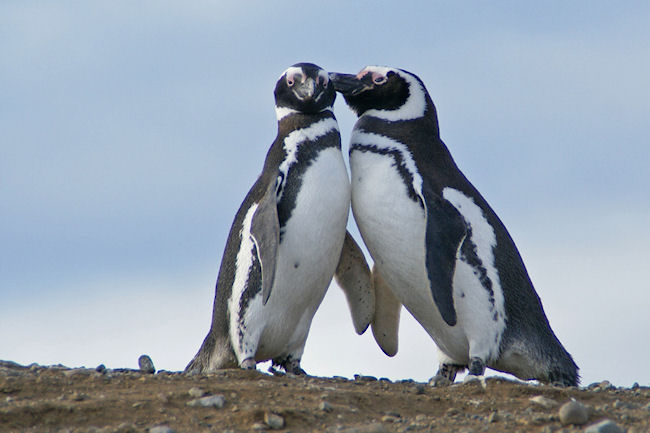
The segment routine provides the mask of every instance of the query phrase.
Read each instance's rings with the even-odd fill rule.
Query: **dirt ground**
[[[564,388],[489,378],[484,383],[459,383],[443,388],[433,388],[425,384],[406,380],[398,382],[358,376],[354,379],[287,376],[274,376],[256,371],[224,370],[215,374],[191,376],[176,372],[149,374],[134,370],[71,369],[61,366],[23,366],[7,361],[0,361],[0,432],[54,432],[58,433],[103,432],[236,432],[274,430],[289,432],[343,432],[347,433],[416,432],[468,433],[489,432],[578,432],[603,419],[609,419],[629,433],[650,433],[650,387],[615,388],[606,382],[583,388]],[[573,398],[587,406],[588,419],[584,425],[561,425],[558,407]],[[538,396],[549,398],[542,405],[529,400]]]

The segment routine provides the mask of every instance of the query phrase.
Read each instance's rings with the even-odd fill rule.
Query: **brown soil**
[[[488,377],[485,388],[478,382],[436,388],[410,381],[394,382],[361,376],[355,379],[284,376],[273,376],[254,371],[226,370],[214,374],[189,376],[181,373],[161,372],[150,374],[129,370],[70,369],[63,367],[20,366],[12,362],[0,361],[0,432],[145,432],[155,426],[167,426],[177,432],[234,432],[270,430],[264,419],[270,413],[280,415],[285,423],[278,431],[363,432],[581,432],[587,425],[608,418],[631,433],[650,432],[650,387],[615,388],[606,383],[589,388],[564,388],[523,383]],[[553,400],[560,405],[573,398],[589,406],[589,421],[583,426],[562,426],[558,414],[559,406],[545,408],[531,402],[529,398],[541,395]],[[186,405],[200,394],[198,389],[189,394],[191,388],[199,388],[207,395],[224,395],[226,402],[222,408]]]

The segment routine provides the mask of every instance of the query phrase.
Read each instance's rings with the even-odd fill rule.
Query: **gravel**
[[[141,371],[148,374],[152,374],[155,373],[155,368],[152,359],[147,355],[141,355],[138,360],[138,364]]]
[[[285,426],[285,421],[283,417],[279,415],[275,414],[271,412],[265,412],[264,416],[264,420],[265,424],[269,426],[272,429],[281,429]]]
[[[558,402],[552,399],[539,395],[540,396],[536,396],[529,399],[533,404],[540,406],[545,409],[551,409],[557,406]]]
[[[223,408],[226,401],[224,395],[210,395],[212,396],[207,396],[195,399],[187,402],[187,406],[194,407],[210,407]]]
[[[559,410],[559,414],[560,420],[563,425],[567,425],[571,424],[576,425],[581,425],[585,424],[588,420],[588,412],[586,407],[581,403],[577,401],[573,400],[568,402],[561,406]]]
[[[607,419],[591,425],[590,425],[585,428],[584,433],[625,433],[625,431],[615,423],[608,419]]]

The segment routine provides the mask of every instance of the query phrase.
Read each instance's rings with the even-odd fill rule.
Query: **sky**
[[[584,384],[608,379],[618,386],[650,385],[646,361],[650,356],[650,121],[650,4],[641,1],[457,2],[331,1],[327,2],[199,1],[7,1],[0,5],[0,359],[28,363],[137,368],[138,356],[149,353],[158,369],[182,370],[198,349],[210,325],[215,282],[226,238],[236,210],[261,170],[265,155],[277,132],[272,89],[283,70],[296,62],[313,62],[330,71],[355,73],[367,65],[387,65],[413,71],[424,81],[437,107],[441,134],[460,168],[495,209],[517,244],[555,333],[580,366]],[[323,376],[359,374],[425,381],[437,371],[436,347],[417,322],[403,309],[398,354],[390,359],[381,352],[370,333],[355,335],[342,291],[333,283],[313,322],[301,366],[310,374]],[[340,97],[335,104],[345,155],[355,118]],[[359,238],[351,217],[349,228]]]

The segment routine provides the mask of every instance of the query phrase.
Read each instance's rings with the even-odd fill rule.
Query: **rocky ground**
[[[7,361],[0,361],[0,432],[51,432],[62,433],[85,432],[149,432],[153,433],[270,431],[297,432],[343,432],[347,433],[414,432],[470,433],[487,432],[613,432],[650,433],[650,387],[615,388],[606,381],[583,388],[566,388],[522,383],[496,378],[438,388],[408,380],[397,382],[361,376],[354,379],[286,376],[274,376],[255,371],[225,370],[215,374],[191,376],[176,372],[147,373],[143,370],[72,369],[61,366],[23,366]]]

